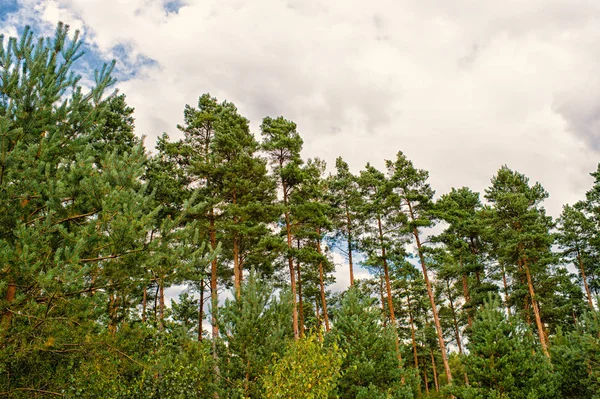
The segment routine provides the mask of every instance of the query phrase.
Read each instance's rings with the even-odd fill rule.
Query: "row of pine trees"
[[[598,321],[600,258],[600,168],[584,200],[565,206],[558,220],[547,215],[542,203],[549,195],[540,184],[503,165],[482,195],[464,186],[437,197],[428,182],[428,172],[417,168],[401,151],[380,170],[369,163],[355,174],[341,157],[328,174],[323,159],[302,159],[303,140],[295,123],[282,117],[264,117],[258,140],[234,104],[203,94],[195,106],[186,106],[177,141],[164,134],[150,154],[134,132],[133,111],[122,94],[111,92],[113,63],[98,69],[92,89],[81,88],[82,41],[60,23],[53,38],[36,39],[27,27],[18,38],[0,39],[0,396],[14,398],[45,397],[166,398],[436,398],[595,398],[600,390],[600,325]],[[343,293],[330,290],[336,270],[348,275],[350,286]],[[358,267],[368,270],[369,278],[354,278]],[[180,295],[167,304],[168,291]]]

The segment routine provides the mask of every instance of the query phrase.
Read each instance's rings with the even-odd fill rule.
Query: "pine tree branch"
[[[143,251],[147,248],[143,248],[139,249],[126,252],[120,254],[116,254],[105,256],[93,258],[88,258],[78,260],[83,263],[93,262],[105,260],[118,258],[129,254],[138,253]]]

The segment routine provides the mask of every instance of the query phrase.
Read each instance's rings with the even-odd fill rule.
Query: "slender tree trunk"
[[[159,281],[159,328],[161,331],[164,327],[163,321],[164,319],[165,302],[164,289],[164,275]]]
[[[351,219],[349,211],[347,201],[345,205],[347,224],[347,231],[348,235],[347,239],[348,249],[349,270],[350,276],[350,287],[354,286],[353,260],[352,253],[352,234]]]
[[[155,280],[157,284],[154,299],[154,307],[153,311],[154,315],[154,320],[157,324],[158,320],[157,312],[158,310],[158,306],[159,290],[160,286],[157,279],[155,279]]]
[[[450,308],[452,314],[455,333],[455,337],[459,351],[459,352],[462,356],[463,353],[460,334],[455,310],[454,306],[454,302],[452,296],[450,286],[448,280],[446,280],[446,283]]]
[[[579,250],[577,250],[577,258],[581,274],[589,305],[591,310],[594,311],[594,307],[592,297],[592,295],[588,285],[584,267],[583,261],[581,256]]]
[[[432,348],[430,348],[430,355],[431,357],[433,374],[435,387],[436,392],[439,392],[439,383],[437,373],[437,368],[435,360],[434,353]]]
[[[200,295],[198,311],[198,342],[202,342],[203,338],[203,330],[204,308],[204,280],[203,278],[200,282]]]
[[[218,273],[218,266],[216,257],[211,262],[211,278],[210,282],[211,302],[212,335],[215,340],[218,336],[219,330],[217,317],[218,299],[218,289],[217,285]],[[211,244],[211,248],[214,252],[217,247],[216,236],[215,221],[214,210],[210,209],[209,233]],[[216,357],[216,351],[214,355]]]
[[[142,308],[142,322],[144,322],[144,324],[147,320],[147,313],[146,315],[147,309],[147,287],[145,286],[143,291]]]
[[[426,363],[424,363],[424,379],[426,395],[428,396],[429,394],[428,378],[427,371]]]
[[[384,242],[383,232],[381,218],[378,214],[377,220],[378,222],[379,239],[380,239],[382,259],[383,261],[385,282],[386,286],[388,307],[390,314],[390,322],[392,325],[396,340],[395,341],[395,345],[398,358],[401,363],[402,359],[399,344],[399,338],[397,330],[397,326],[395,316],[391,286],[385,245]]]
[[[387,325],[387,321],[386,312],[385,302],[386,304],[384,293],[384,286],[383,275],[381,274],[378,276],[380,277],[379,282],[379,288],[381,304],[382,308],[383,323],[384,329]]]
[[[381,248],[381,253],[384,269],[384,274],[385,284],[387,295],[387,301],[390,317],[391,324],[394,326],[394,330],[395,332],[397,327],[396,325],[392,294],[391,285],[389,275],[388,265],[385,245],[384,244],[382,225],[380,216],[377,217],[378,225],[379,237]]]
[[[441,355],[448,384],[452,383],[452,376],[448,361],[445,343],[443,337],[443,335],[432,288],[428,275],[427,268],[422,251],[422,247],[417,228],[413,226],[413,234],[417,245],[417,249],[419,257],[430,302],[434,319]],[[414,223],[414,217],[410,203],[409,206],[412,219]]]
[[[462,277],[463,295],[465,299],[465,304],[469,305],[466,309],[468,325],[470,329],[472,326],[472,316],[471,318],[472,307],[471,309],[472,304],[470,303],[471,299],[469,291],[468,283],[468,279],[466,273],[462,272]],[[462,271],[464,268],[462,257],[462,256],[460,258],[460,265]]]
[[[318,331],[322,330],[321,329],[321,318],[319,310],[319,299],[315,297],[315,305],[316,325]]]
[[[415,335],[414,321],[411,309],[410,308],[410,300],[408,300],[408,306],[410,322],[411,330],[412,350],[413,348],[414,364],[415,368],[418,372],[419,368],[418,354],[416,342]],[[421,390],[421,385],[420,378],[417,385],[418,395],[419,396],[420,396],[422,391]]]
[[[418,353],[416,341],[415,336],[414,320],[411,307],[410,304],[410,296],[408,296],[407,299],[407,303],[409,314],[409,318],[411,329],[411,336],[414,361],[415,368],[418,370],[419,366],[418,357]]]
[[[234,273],[234,287],[236,298],[239,299],[241,294],[242,271],[240,267],[239,256],[239,241],[238,232],[236,229],[233,234],[233,251]],[[237,194],[234,188],[232,196],[232,202],[234,206],[237,204]],[[236,226],[238,222],[236,217],[234,217],[234,223]]]
[[[541,345],[544,355],[550,359],[550,355],[547,347],[546,336],[545,338],[544,330],[538,306],[535,297],[535,293],[531,276],[527,260],[524,256],[523,259],[523,265],[526,274],[528,287],[537,327]]]
[[[214,370],[216,375],[220,377],[220,371],[217,360],[218,360],[217,347],[216,343],[219,335],[219,329],[217,316],[218,308],[218,294],[217,279],[218,275],[217,260],[215,256],[211,263],[211,278],[210,282],[211,302],[211,313],[212,335],[212,353],[215,363]],[[215,221],[214,209],[210,208],[209,233],[211,244],[211,248],[214,252],[217,247]],[[219,397],[216,391],[212,397],[218,398]]]
[[[320,293],[322,305],[322,308],[326,331],[329,332],[330,328],[325,293],[324,278],[323,265],[322,261],[319,261],[319,275]],[[319,255],[322,255],[321,247],[320,242],[321,232],[319,227],[317,230],[318,239],[317,242],[317,251]]]
[[[117,329],[117,306],[116,302],[117,302],[116,294],[111,293],[110,295],[109,293],[109,319],[108,330],[110,334],[114,337],[115,334]]]
[[[503,282],[505,298],[505,304],[507,309],[507,313],[510,318],[511,316],[511,312],[509,303],[510,297],[509,298],[507,279],[506,274],[506,270],[504,265],[502,265],[502,270]]]
[[[241,283],[242,279],[241,277],[242,271],[239,266],[239,254],[238,233],[235,231],[233,241],[233,251],[234,273],[234,286],[236,298],[239,299],[241,294]]]
[[[293,309],[292,316],[294,336],[295,340],[299,339],[298,311],[297,304],[297,297],[295,275],[293,260],[291,253],[288,256],[288,262],[290,277],[292,294],[293,302]],[[291,250],[292,248],[292,240],[291,227],[290,214],[287,208],[288,204],[288,196],[286,183],[282,181],[282,184],[284,199],[286,231],[288,249]]]
[[[15,301],[17,288],[14,280],[10,280],[8,284],[5,298],[7,303],[10,304]],[[10,326],[12,318],[12,310],[8,309],[3,315],[2,320],[2,324],[6,331]]]
[[[301,270],[301,266],[299,256],[297,259],[297,282],[298,294],[299,316],[299,332],[302,337],[304,335],[305,325],[303,305],[302,287]],[[300,240],[297,240],[297,249],[300,250]]]

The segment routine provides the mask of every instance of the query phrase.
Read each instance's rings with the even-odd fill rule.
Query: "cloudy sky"
[[[356,172],[368,161],[380,167],[400,149],[419,167],[430,171],[432,187],[440,194],[464,185],[482,192],[502,163],[542,183],[551,195],[545,206],[553,217],[559,215],[562,204],[580,200],[593,181],[588,173],[597,168],[600,143],[600,0],[467,0],[441,1],[273,0],[0,0],[0,32],[13,36],[29,23],[40,34],[50,33],[59,19],[82,31],[88,47],[88,64],[118,58],[118,87],[136,109],[137,133],[145,136],[148,148],[163,131],[178,138],[176,124],[181,122],[184,104],[195,104],[199,95],[206,92],[235,103],[250,120],[256,133],[262,117],[282,115],[297,122],[305,141],[304,157],[319,156],[330,163],[340,154]]]

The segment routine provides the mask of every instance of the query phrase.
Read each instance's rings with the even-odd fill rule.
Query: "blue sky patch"
[[[8,15],[15,12],[19,9],[18,1],[16,0],[0,0],[0,21],[5,21]]]
[[[178,13],[179,9],[180,9],[185,5],[184,1],[180,0],[169,0],[164,3],[164,9],[169,13]]]

